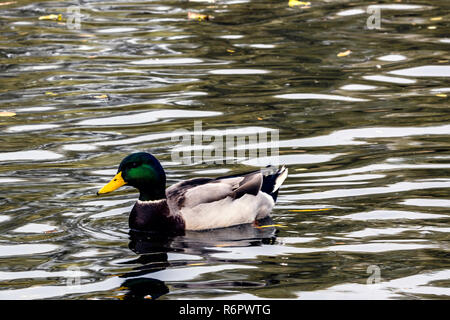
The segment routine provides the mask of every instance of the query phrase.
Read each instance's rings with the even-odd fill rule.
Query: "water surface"
[[[380,29],[367,29],[369,1],[312,1],[310,6],[289,6],[288,1],[94,1],[71,2],[18,0],[0,7],[0,111],[17,114],[0,118],[0,299],[348,299],[433,299],[450,297],[449,223],[450,185],[450,131],[448,105],[450,67],[448,1],[389,1],[376,6],[381,12]],[[192,177],[231,174],[254,169],[261,163],[237,157],[232,163],[182,163],[172,160],[172,152],[179,145],[172,140],[175,129],[194,131],[194,121],[202,121],[203,128],[220,135],[226,130],[243,133],[279,131],[279,162],[288,165],[290,174],[282,188],[268,228],[242,226],[211,232],[189,232],[184,236],[172,238],[128,233],[128,214],[136,198],[136,192],[128,188],[100,198],[94,193],[114,175],[119,161],[130,152],[149,151],[158,157],[166,168],[169,184]],[[79,4],[81,16],[80,30],[67,28],[68,8]],[[189,19],[189,12],[211,16],[209,20]],[[40,19],[49,14],[62,14],[61,21]],[[253,147],[271,147],[261,142]],[[371,270],[379,270],[378,279]]]

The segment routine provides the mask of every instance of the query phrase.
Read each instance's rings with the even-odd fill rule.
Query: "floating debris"
[[[214,19],[214,16],[201,14],[193,12],[188,12],[188,19],[190,20],[207,21]]]
[[[287,226],[284,225],[278,224],[272,224],[270,225],[264,225],[260,226],[256,226],[254,227],[259,229],[263,228],[275,227],[279,227],[283,228]]]
[[[348,51],[340,52],[336,55],[338,56],[336,57],[345,57],[351,54],[353,52],[350,50],[346,50]]]
[[[309,212],[324,211],[331,210],[331,208],[322,208],[318,209],[296,209],[288,210],[291,212]]]
[[[309,2],[300,1],[296,0],[289,0],[289,4],[288,2],[289,7],[295,7],[297,6],[303,8],[310,8],[311,3]]]
[[[99,99],[107,99],[108,97],[109,96],[105,94],[101,94],[103,95],[94,96],[94,98]]]
[[[60,230],[57,229],[54,229],[50,230],[44,231],[45,234],[49,234],[56,233]]]
[[[62,16],[61,14],[55,15],[57,14],[49,14],[51,15],[41,16],[40,15],[39,20],[49,20],[58,21],[62,21]]]
[[[12,4],[15,4],[17,2],[15,1],[11,1],[9,2],[2,2],[1,1],[0,6],[4,6]]]
[[[0,117],[11,117],[16,115],[17,114],[13,112],[1,111],[0,112]]]

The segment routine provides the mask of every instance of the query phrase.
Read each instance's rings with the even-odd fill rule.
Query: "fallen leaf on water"
[[[283,154],[300,153],[304,153],[308,151],[305,150],[280,150],[279,153]],[[305,168],[298,168],[300,169],[296,169],[296,171],[303,171],[308,169]]]
[[[54,229],[52,230],[48,230],[43,233],[48,234],[59,232],[58,231],[58,229]]]
[[[214,17],[213,16],[201,14],[193,12],[188,12],[188,19],[190,20],[207,21],[214,19]]]
[[[105,99],[109,97],[105,94],[101,94],[103,95],[94,96],[94,98],[99,99]]]
[[[13,4],[17,2],[15,1],[12,1],[8,2],[4,2],[0,3],[0,6],[3,6]]]
[[[197,266],[204,265],[207,263],[190,263],[192,264],[187,264],[187,266]]]
[[[40,15],[39,20],[54,20],[60,21],[62,20],[62,16],[61,14],[55,15],[57,14],[49,14],[51,15],[41,16]]]
[[[1,111],[0,112],[0,117],[11,117],[16,115],[17,114],[13,112]]]
[[[427,28],[431,30],[434,30],[438,28],[435,26],[428,26]]]
[[[288,210],[291,212],[307,212],[324,211],[331,210],[331,208],[323,208],[319,209],[296,209]]]
[[[95,35],[94,34],[82,33],[84,34],[79,34],[80,37],[95,37]]]
[[[261,229],[262,228],[277,227],[282,227],[282,228],[286,227],[286,226],[279,224],[271,224],[273,225],[268,225],[256,226],[255,228]]]
[[[226,247],[234,245],[231,243],[222,243],[224,244],[219,244],[213,245],[216,247]]]
[[[438,97],[446,98],[447,96],[447,95],[443,93],[436,94],[437,98]]]
[[[230,53],[234,53],[235,51],[236,50],[229,49],[225,50]]]
[[[340,52],[336,55],[339,57],[344,57],[349,55],[353,52],[350,50],[346,50],[348,51]]]
[[[45,92],[46,95],[52,96],[56,96],[58,94],[51,92]]]
[[[429,19],[432,21],[438,21],[442,20],[442,17],[433,17]]]
[[[289,0],[289,4],[288,2],[289,7],[299,6],[303,8],[309,8],[311,4],[310,2],[307,2],[295,0]]]
[[[152,299],[152,296],[151,295],[147,295],[142,298],[146,299]]]
[[[258,116],[257,120],[263,120],[263,118],[259,117]]]

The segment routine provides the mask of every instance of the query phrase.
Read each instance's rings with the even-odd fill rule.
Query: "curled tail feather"
[[[276,201],[278,194],[279,189],[287,177],[288,173],[288,169],[284,166],[281,167],[281,168],[277,170],[274,174],[273,171],[273,167],[269,167],[264,175],[263,180],[261,191],[266,193],[268,194]]]

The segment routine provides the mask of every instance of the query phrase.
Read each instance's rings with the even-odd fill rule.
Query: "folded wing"
[[[204,178],[199,178],[187,180],[176,184],[170,187],[166,190],[167,202],[172,212],[179,212],[184,208],[192,208],[198,205],[208,203],[219,201],[228,197],[232,199],[238,199],[247,194],[256,196],[261,189],[263,181],[263,174],[259,171],[256,171],[238,176],[221,177],[216,179]]]

